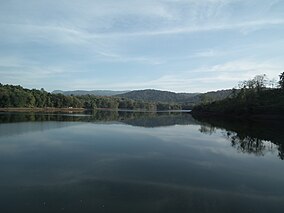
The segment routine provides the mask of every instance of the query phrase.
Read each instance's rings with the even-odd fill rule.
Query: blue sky
[[[79,0],[12,0],[6,1],[0,0],[0,82],[6,84],[19,84],[28,88],[44,88],[48,91],[59,89],[65,90],[82,89],[90,90],[95,89],[129,90],[150,88],[180,92],[202,92],[235,87],[239,81],[245,80],[264,73],[270,78],[278,79],[278,75],[284,70],[284,0]]]

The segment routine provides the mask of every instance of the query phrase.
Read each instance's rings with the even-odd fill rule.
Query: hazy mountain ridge
[[[222,100],[229,97],[231,95],[232,95],[233,90],[231,89],[225,89],[227,90],[222,90],[206,92],[206,93],[199,94],[187,100],[186,103],[191,104],[198,104],[208,102],[212,102]]]
[[[118,95],[129,92],[130,91],[121,91],[105,90],[94,90],[90,91],[82,90],[66,91],[59,90],[55,90],[51,93],[55,94],[72,95],[78,96],[83,95],[88,95],[105,96],[113,96]]]
[[[61,94],[69,96],[72,95],[76,96],[85,95],[108,96],[112,96],[140,101],[154,102],[175,103],[194,105],[206,102],[210,102],[215,101],[222,100],[226,98],[232,94],[232,90],[230,89],[226,90],[212,91],[204,93],[178,93],[167,91],[158,90],[152,89],[147,89],[143,90],[123,91],[101,90],[96,90],[88,91],[82,90],[66,91],[56,90],[51,93],[56,94]]]
[[[146,89],[148,90],[137,90],[118,95],[115,95],[124,98],[132,99],[135,100],[159,102],[171,102],[180,103],[193,104],[197,104],[203,102],[208,102],[225,99],[226,98],[232,94],[232,90],[222,90],[203,93],[178,93],[166,91],[155,90],[151,89]]]
[[[173,102],[177,103],[184,102],[184,100],[186,100],[199,94],[200,93],[177,93],[168,91],[164,91],[151,89],[148,89],[144,90],[137,90],[131,91],[123,94],[115,95],[124,98],[126,98],[136,100],[157,102]]]

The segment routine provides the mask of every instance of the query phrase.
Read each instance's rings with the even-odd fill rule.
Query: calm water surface
[[[279,123],[260,123],[195,119],[186,113],[167,113],[153,114],[149,113],[111,112],[98,111],[91,114],[62,114],[0,113],[0,212],[6,213],[15,212],[150,212],[227,212],[284,212],[284,163],[283,159],[284,129]]]

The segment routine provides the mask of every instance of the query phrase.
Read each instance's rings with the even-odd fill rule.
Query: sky
[[[241,81],[253,78],[255,75],[266,74],[269,78],[278,80],[279,74],[284,71],[284,0],[79,0],[0,0],[0,83],[5,84],[14,84],[29,88],[43,88],[48,91],[59,90],[92,90],[101,89],[118,90],[157,89],[178,92],[201,92],[231,88],[236,86]]]

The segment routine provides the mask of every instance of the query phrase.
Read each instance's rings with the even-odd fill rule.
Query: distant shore
[[[87,110],[83,108],[0,108],[0,112],[83,112]]]
[[[0,112],[71,112],[69,113],[76,112],[80,112],[91,111],[90,109],[82,108],[49,108],[51,107],[43,108],[14,108],[10,107],[12,108],[0,108]],[[156,110],[156,111],[140,109],[121,109],[103,108],[96,108],[92,110],[96,110],[112,111],[129,112],[181,112],[188,113],[192,111],[190,110]]]

